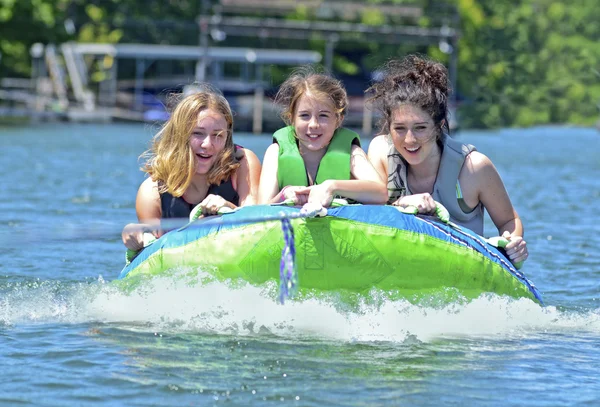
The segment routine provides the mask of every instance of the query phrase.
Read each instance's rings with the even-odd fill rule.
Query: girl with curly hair
[[[476,150],[474,146],[461,143],[448,136],[448,97],[450,90],[447,70],[443,64],[420,56],[410,55],[403,59],[390,61],[382,68],[382,79],[374,84],[366,91],[371,93],[369,101],[381,115],[381,135],[374,138],[369,147],[368,156],[383,180],[387,180],[389,204],[403,207],[414,206],[421,213],[431,213],[435,208],[435,200],[447,208],[453,222],[483,235],[484,209],[488,212],[500,235],[509,240],[505,253],[515,265],[529,256],[526,243],[523,239],[523,225],[511,201],[498,172],[489,158]]]

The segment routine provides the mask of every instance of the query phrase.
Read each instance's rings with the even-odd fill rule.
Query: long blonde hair
[[[190,146],[190,136],[197,123],[198,116],[201,111],[208,109],[214,110],[223,115],[227,123],[227,133],[224,149],[218,153],[217,160],[207,174],[207,180],[209,184],[219,184],[231,177],[241,164],[235,159],[235,146],[232,139],[233,117],[229,104],[225,98],[220,92],[209,85],[202,84],[198,91],[182,98],[176,106],[169,119],[155,136],[151,148],[141,156],[147,159],[142,168],[154,181],[158,181],[159,193],[167,192],[177,197],[182,196],[189,186],[196,171],[195,156]]]

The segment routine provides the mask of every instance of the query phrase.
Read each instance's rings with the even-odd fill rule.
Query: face
[[[225,117],[217,111],[210,109],[204,109],[198,115],[197,122],[190,137],[190,147],[195,155],[196,167],[196,174],[207,174],[217,160],[218,154],[222,151],[225,146],[228,132],[227,123]]]
[[[308,94],[304,94],[299,100],[294,117],[293,123],[300,146],[300,151],[318,151],[327,148],[338,125],[338,119],[334,111],[331,103],[324,102],[317,99]]]
[[[429,158],[439,153],[436,141],[437,131],[432,118],[429,114],[418,107],[411,105],[400,105],[392,114],[390,128],[390,132],[395,148],[410,165],[417,165],[424,162]]]

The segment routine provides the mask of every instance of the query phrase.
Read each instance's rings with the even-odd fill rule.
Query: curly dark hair
[[[381,113],[380,128],[382,133],[388,133],[391,124],[392,114],[395,109],[404,104],[409,104],[420,108],[430,114],[440,131],[448,132],[448,98],[451,91],[447,68],[441,63],[420,55],[409,55],[400,60],[389,60],[381,69],[382,79],[372,84],[366,92],[371,95],[367,100],[373,108]]]

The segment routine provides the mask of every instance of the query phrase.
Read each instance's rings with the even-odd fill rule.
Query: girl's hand
[[[510,261],[514,264],[524,261],[528,258],[528,251],[526,241],[520,236],[513,236],[506,230],[501,236],[509,241],[509,242],[504,249]]]
[[[122,232],[122,240],[125,246],[129,249],[137,252],[143,248],[143,228],[138,224],[130,223],[125,226]]]
[[[219,195],[210,194],[199,204],[202,210],[202,215],[216,215],[220,209],[224,207],[228,207],[232,209],[235,209],[232,204]]]
[[[290,201],[294,203],[294,205],[303,205],[307,203],[310,192],[313,187],[297,186],[286,186],[282,191],[282,201]]]
[[[163,234],[161,230],[157,229],[157,225],[154,226],[150,224],[130,223],[125,226],[122,232],[122,240],[125,246],[129,249],[134,251],[138,251],[144,248],[144,233],[152,233],[157,239]]]
[[[417,208],[419,214],[430,214],[434,213],[436,208],[436,204],[431,194],[427,193],[421,193],[412,195],[404,196],[400,198],[391,205],[395,206],[399,206],[405,208],[411,206]]]
[[[320,184],[312,186],[308,197],[308,203],[312,203],[321,205],[323,207],[329,207],[334,197],[334,192],[333,182],[328,180]]]

